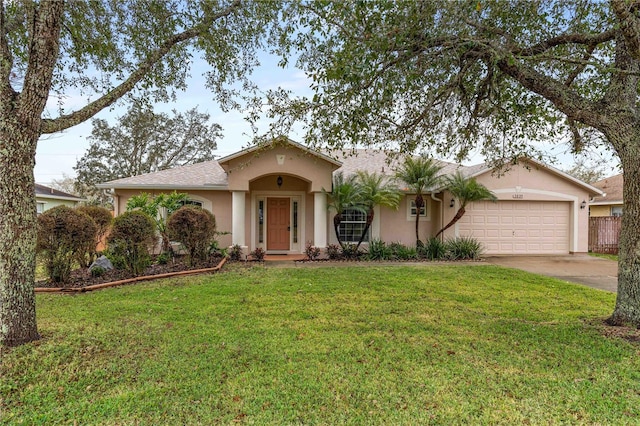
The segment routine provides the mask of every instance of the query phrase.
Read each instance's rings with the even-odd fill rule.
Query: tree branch
[[[498,57],[496,63],[499,69],[504,73],[517,81],[524,87],[545,98],[554,104],[558,110],[572,119],[596,128],[600,128],[601,120],[600,114],[595,111],[591,102],[587,99],[578,95],[575,91],[554,79],[538,72],[534,69],[526,66],[512,57]]]
[[[214,22],[235,12],[241,5],[241,0],[234,0],[227,8],[219,12],[205,17],[202,22],[189,29],[174,35],[166,40],[143,61],[139,65],[137,69],[123,82],[118,86],[98,99],[90,103],[83,108],[70,114],[61,116],[55,119],[46,119],[42,121],[42,134],[58,132],[67,129],[83,122],[94,116],[103,109],[108,107],[134,88],[137,83],[141,81],[154,65],[158,63],[172,48],[178,44],[196,37],[205,32]]]
[[[640,0],[611,0],[611,6],[618,19],[620,31],[622,32],[629,52],[635,59],[640,60]]]
[[[44,110],[52,83],[53,72],[59,53],[60,26],[62,21],[64,6],[64,1],[46,1],[33,4],[29,42],[27,67],[22,91],[18,96],[18,108],[24,112],[23,119],[33,116],[33,111],[37,111],[39,116],[40,112]]]
[[[599,44],[614,40],[616,35],[616,30],[612,29],[598,34],[583,34],[579,33],[571,34],[565,34],[555,37],[550,38],[534,45],[527,47],[514,47],[510,50],[513,55],[523,57],[540,55],[540,54],[557,46],[569,44],[580,44],[590,46],[595,46]]]
[[[3,100],[13,100],[16,94],[10,83],[13,64],[13,57],[10,50],[7,38],[8,24],[6,20],[5,8],[3,4],[0,8],[0,91]]]

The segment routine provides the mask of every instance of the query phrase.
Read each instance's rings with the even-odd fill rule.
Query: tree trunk
[[[375,214],[373,208],[372,208],[368,210],[365,228],[364,228],[362,233],[356,246],[356,250],[357,252],[366,235],[371,225]]]
[[[462,206],[456,213],[456,214],[448,224],[444,227],[436,234],[434,238],[436,238],[446,230],[452,226],[458,221],[462,218],[466,211],[464,206]]]
[[[334,215],[333,221],[335,234],[339,245],[344,251],[344,245],[342,241],[341,240],[339,233],[339,228],[342,220],[342,216],[341,212]]]
[[[636,130],[635,140],[626,145],[626,149],[619,153],[623,168],[624,178],[623,189],[624,209],[620,234],[620,239],[618,269],[618,289],[615,309],[608,322],[614,325],[632,325],[640,328],[640,194],[640,136],[640,130]]]
[[[422,242],[419,237],[419,221],[421,208],[422,208],[424,204],[424,200],[421,194],[418,193],[415,198],[416,214],[415,230],[416,238],[416,248],[420,248],[424,246]]]
[[[35,278],[35,250],[37,231],[35,193],[33,169],[35,165],[35,152],[39,134],[19,126],[10,126],[5,122],[0,133],[0,213],[0,345],[15,346],[39,339],[36,321],[34,284]]]

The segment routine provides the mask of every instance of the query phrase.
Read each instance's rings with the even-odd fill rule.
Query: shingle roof
[[[172,188],[176,188],[191,189],[196,188],[203,189],[207,188],[218,189],[222,189],[226,187],[228,183],[226,174],[216,160],[213,160],[174,168],[106,182],[96,186],[103,188],[132,188],[155,187],[163,189]]]
[[[64,199],[78,201],[83,201],[84,199],[68,193],[36,183],[35,186],[35,193],[37,197],[45,198]]]
[[[603,196],[594,197],[592,204],[621,203],[623,202],[623,174],[617,174],[619,175],[612,176],[599,181],[592,184],[593,186],[602,190],[606,194]]]

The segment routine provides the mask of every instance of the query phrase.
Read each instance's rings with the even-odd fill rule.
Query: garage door
[[[475,238],[483,244],[485,254],[565,254],[569,252],[569,230],[570,204],[566,202],[513,201],[500,201],[496,202],[479,202],[471,203],[466,209],[466,213],[458,223],[459,236],[470,236]]]

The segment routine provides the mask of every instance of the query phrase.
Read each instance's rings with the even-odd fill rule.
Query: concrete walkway
[[[618,267],[617,262],[584,254],[575,255],[545,256],[490,256],[485,258],[486,262],[500,266],[524,270],[530,272],[584,285],[598,289],[617,293],[617,281]]]

